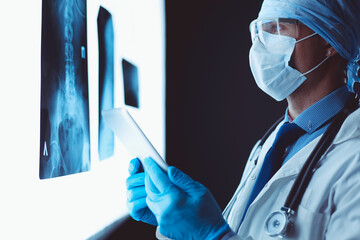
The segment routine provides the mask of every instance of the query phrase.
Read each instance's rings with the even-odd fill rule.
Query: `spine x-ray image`
[[[101,7],[100,8],[97,21],[98,21],[98,28],[99,50],[99,144],[98,148],[99,152],[99,159],[102,160],[108,158],[112,156],[114,152],[114,135],[110,128],[106,126],[104,121],[101,115],[102,110],[110,109],[114,108],[114,33],[112,19],[111,15],[105,8]]]
[[[40,161],[40,179],[51,178],[90,170],[89,106],[88,94],[87,51],[86,6],[86,0],[43,0],[42,5],[42,37],[41,60],[41,106]]]

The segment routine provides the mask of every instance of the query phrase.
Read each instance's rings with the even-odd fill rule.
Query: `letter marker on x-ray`
[[[47,148],[46,141],[44,143],[44,147],[43,156],[48,156],[48,152]]]

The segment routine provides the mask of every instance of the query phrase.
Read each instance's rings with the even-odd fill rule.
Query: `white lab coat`
[[[329,149],[322,157],[308,186],[295,217],[294,224],[295,234],[290,239],[313,240],[340,240],[360,239],[360,108],[347,118]],[[289,159],[264,187],[247,211],[243,224],[239,226],[244,210],[267,151],[270,148],[281,123],[269,137],[261,150],[256,151],[256,145],[250,156],[250,158],[245,168],[241,182],[233,198],[224,212],[224,217],[237,235],[229,239],[250,240],[277,239],[266,234],[264,226],[267,216],[274,211],[280,210],[284,203],[295,180],[301,168],[321,136],[314,140]],[[258,164],[254,164],[257,155],[259,155]]]
[[[294,235],[287,239],[310,240],[353,240],[360,239],[360,108],[346,119],[330,147],[320,160],[316,170],[309,184],[295,216],[294,225]],[[315,139],[289,159],[269,181],[248,209],[243,224],[239,227],[244,210],[266,154],[271,146],[282,122],[266,140],[261,150],[257,148],[258,142],[251,153],[243,174],[242,179],[233,197],[224,211],[224,217],[232,229],[237,234],[227,240],[263,240],[278,239],[267,235],[264,227],[266,219],[270,213],[280,210],[284,203],[297,176],[308,157],[321,137]],[[157,228],[157,239],[168,239],[160,234]],[[259,156],[257,165],[253,164],[258,155]]]

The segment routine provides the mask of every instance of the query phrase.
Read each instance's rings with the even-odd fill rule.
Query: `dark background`
[[[286,106],[284,102],[277,103],[258,89],[252,77],[248,62],[248,54],[251,44],[249,29],[250,22],[256,18],[261,6],[262,0],[243,1],[235,0],[184,0],[180,1],[166,0],[166,39],[167,43],[166,54],[167,85],[166,90],[166,152],[166,157],[168,164],[176,166],[196,180],[201,182],[210,190],[223,210],[239,183],[244,165],[253,145],[265,132],[284,112]],[[130,219],[117,230],[107,239],[155,239],[155,228]]]

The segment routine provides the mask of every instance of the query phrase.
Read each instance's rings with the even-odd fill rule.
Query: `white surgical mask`
[[[305,73],[302,73],[295,69],[289,66],[289,62],[295,47],[295,43],[305,40],[317,34],[315,33],[297,41],[293,37],[275,35],[264,32],[262,37],[267,38],[266,41],[272,43],[265,46],[256,38],[250,50],[250,54],[249,55],[251,71],[259,88],[276,100],[280,101],[286,98],[293,92],[307,79],[305,76],[316,69],[330,57],[327,57],[315,67]]]

